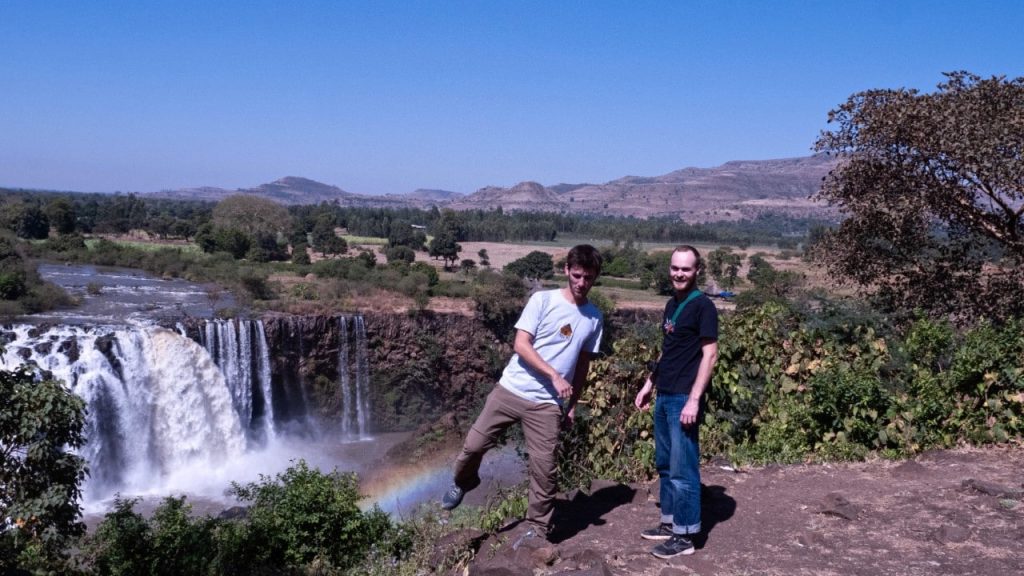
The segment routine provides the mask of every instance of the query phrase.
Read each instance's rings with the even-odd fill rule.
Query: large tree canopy
[[[80,534],[85,529],[80,520],[80,486],[86,474],[85,460],[72,452],[86,443],[83,433],[85,410],[84,402],[58,382],[50,380],[37,382],[33,371],[25,365],[14,370],[0,370],[0,458],[0,573],[5,573],[16,565],[18,555],[28,539],[41,539],[47,547],[54,546],[59,552],[63,538]]]
[[[276,235],[286,233],[290,228],[292,219],[287,208],[267,198],[251,195],[237,194],[228,197],[219,202],[213,211],[213,221],[216,226],[223,228],[232,228],[240,230],[250,235],[263,234]]]
[[[1024,312],[1024,229],[1022,225],[1024,206],[1024,79],[984,78],[965,72],[954,72],[932,93],[924,94],[912,89],[872,90],[858,93],[828,115],[836,129],[822,133],[815,148],[841,158],[839,167],[827,177],[818,196],[841,208],[847,216],[840,226],[823,237],[814,251],[833,272],[871,290],[880,301],[895,308],[920,308],[939,313],[976,314],[1003,317]]]

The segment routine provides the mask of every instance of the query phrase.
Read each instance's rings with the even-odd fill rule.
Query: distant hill
[[[263,196],[285,204],[316,204],[321,202],[345,199],[354,197],[355,195],[335,186],[325,184],[305,178],[289,176],[267,184],[263,184],[253,189],[244,191],[245,193]]]
[[[435,202],[448,202],[463,197],[461,193],[443,190],[431,189],[418,189],[406,195],[407,198]]]
[[[796,216],[826,215],[831,213],[827,207],[808,198],[820,188],[822,180],[835,165],[835,160],[822,154],[808,157],[757,161],[733,161],[714,168],[686,168],[658,176],[628,176],[602,184],[559,184],[547,187],[533,181],[525,181],[508,188],[489,186],[467,195],[437,189],[419,189],[411,193],[376,196],[350,193],[338,187],[299,177],[291,176],[253,188],[232,190],[208,187],[160,191],[146,196],[186,199],[220,200],[229,195],[242,193],[262,196],[287,204],[313,204],[333,201],[343,206],[401,208],[405,207],[426,208],[432,205],[459,210],[535,211],[641,217],[678,217],[690,222],[739,219],[767,212],[783,213]]]
[[[728,220],[754,216],[766,212],[779,212],[795,215],[825,214],[828,208],[809,199],[820,187],[822,180],[835,165],[835,161],[823,155],[799,158],[761,161],[733,161],[714,168],[687,168],[656,177],[627,176],[604,184],[561,184],[547,188],[533,182],[524,182],[510,188],[487,187],[449,204],[453,209],[478,209],[529,210],[626,216],[646,218],[659,216],[680,217],[688,221]]]
[[[237,194],[247,194],[265,197],[284,204],[316,204],[326,201],[349,199],[356,196],[339,188],[302,177],[288,176],[270,183],[263,184],[254,188],[231,190],[213,187],[205,187],[174,190],[165,190],[144,195],[155,197],[181,199],[197,199],[218,201],[226,197]]]
[[[493,210],[501,206],[503,210],[518,211],[529,210],[533,211],[556,212],[568,211],[565,204],[558,194],[535,182],[522,182],[510,188],[486,187],[463,198],[451,202],[448,207],[457,210],[476,209]]]

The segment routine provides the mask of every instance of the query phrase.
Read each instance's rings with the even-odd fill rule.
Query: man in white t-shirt
[[[556,485],[556,453],[559,428],[563,417],[572,422],[575,406],[586,380],[591,355],[598,352],[602,335],[603,320],[601,312],[586,298],[601,270],[602,256],[592,245],[579,245],[569,251],[564,269],[569,282],[563,288],[536,292],[531,296],[515,326],[514,354],[503,372],[498,384],[488,397],[482,411],[468,433],[454,467],[454,483],[442,499],[442,509],[451,510],[460,504],[465,493],[480,485],[478,470],[484,454],[495,445],[500,434],[513,423],[521,422],[527,447],[529,480],[527,521],[531,529],[525,534],[546,537],[550,531]]]

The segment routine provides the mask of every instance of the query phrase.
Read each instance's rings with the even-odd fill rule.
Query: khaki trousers
[[[495,446],[501,433],[513,423],[520,422],[524,433],[528,458],[529,487],[527,521],[534,525],[544,534],[550,532],[554,498],[556,491],[556,456],[559,429],[562,416],[560,407],[555,404],[531,402],[513,394],[498,384],[488,396],[483,409],[468,433],[461,453],[455,462],[454,471],[454,483],[465,491],[471,490],[480,484],[478,472],[484,454]]]

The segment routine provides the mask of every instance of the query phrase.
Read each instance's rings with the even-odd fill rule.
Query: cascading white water
[[[356,365],[356,411],[360,438],[366,438],[368,431],[367,422],[370,411],[369,400],[369,363],[364,320],[362,316],[356,316],[355,321]]]
[[[216,320],[206,322],[203,332],[204,346],[223,373],[232,396],[234,408],[245,428],[263,433],[265,441],[275,437],[273,414],[273,402],[268,348],[262,321],[240,320]],[[262,414],[254,414],[254,394],[258,394],[262,409]],[[254,325],[259,338],[253,340]]]
[[[351,339],[348,331],[349,323],[345,316],[339,318],[339,346],[338,365],[339,383],[341,398],[341,431],[344,437],[349,438],[367,439],[369,430],[368,421],[370,412],[369,393],[369,364],[364,319],[360,316],[356,316],[352,325]],[[351,364],[350,339],[355,343],[355,364]]]
[[[351,436],[352,420],[350,409],[352,405],[352,395],[349,372],[348,368],[349,364],[349,353],[347,319],[342,315],[339,319],[339,350],[338,369],[341,398],[341,434],[346,438]]]
[[[266,432],[268,441],[276,439],[276,433],[274,417],[269,348],[267,343],[263,321],[256,321],[258,337],[257,341],[259,364],[257,373],[264,403],[263,420],[263,428]]]
[[[115,493],[138,495],[178,492],[201,493],[216,497],[230,480],[241,480],[289,461],[297,452],[293,440],[319,437],[301,429],[290,441],[275,421],[274,405],[287,406],[287,397],[274,398],[269,348],[262,321],[208,321],[200,330],[201,345],[188,338],[183,325],[171,330],[153,326],[90,327],[20,325],[4,329],[0,369],[13,369],[28,360],[67,385],[87,402],[86,445],[81,450],[91,471],[83,486],[86,508],[94,510]],[[342,422],[345,428],[342,439],[369,440],[369,368],[365,325],[361,317],[341,319],[338,371],[348,392],[343,393]],[[324,455],[305,455],[311,461]]]
[[[28,360],[62,381],[87,402],[86,445],[82,450],[91,470],[83,488],[87,499],[100,500],[118,492],[139,493],[159,489],[161,479],[180,469],[195,465],[210,467],[235,458],[244,452],[247,441],[224,377],[203,347],[171,330],[157,327],[95,328],[60,326],[44,329],[23,325],[11,328],[12,339],[6,344],[0,365],[10,370]]]

